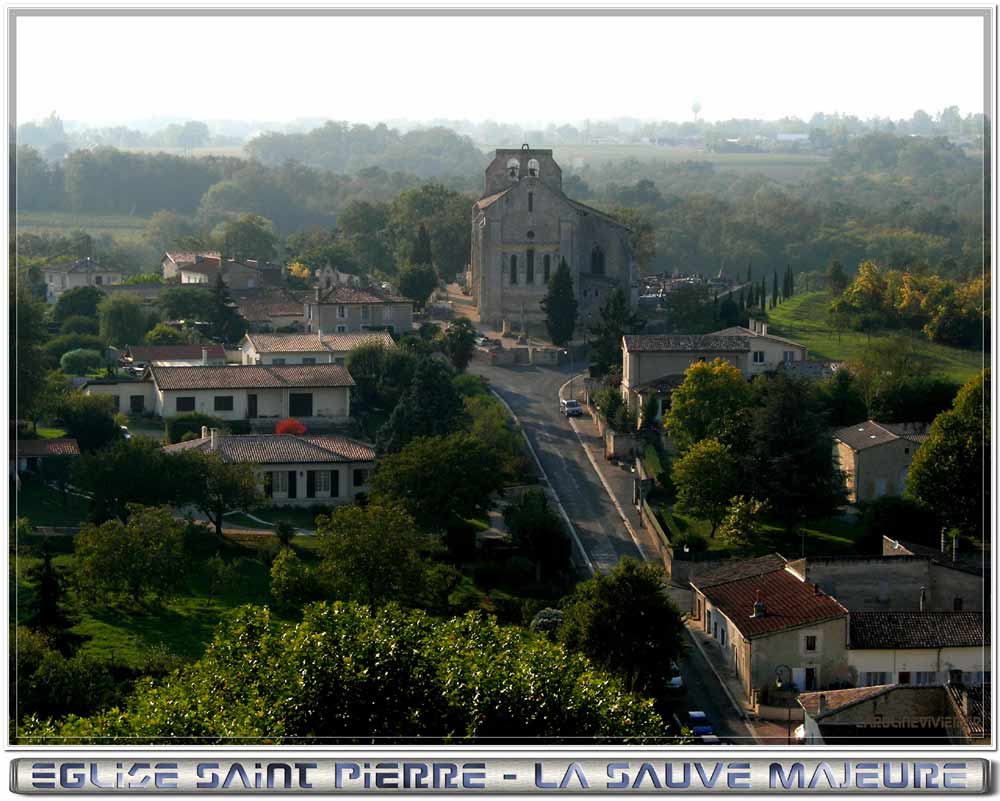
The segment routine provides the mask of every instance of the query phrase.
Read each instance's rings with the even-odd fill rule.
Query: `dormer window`
[[[530,177],[538,177],[539,173],[539,163],[537,159],[530,159],[528,162],[528,173]]]
[[[519,172],[519,161],[515,158],[510,158],[507,163],[507,168],[508,176],[512,179],[517,179]]]

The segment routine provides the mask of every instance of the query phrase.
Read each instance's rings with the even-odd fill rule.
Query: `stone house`
[[[903,424],[882,424],[869,420],[833,431],[835,462],[843,474],[848,501],[854,504],[868,502],[884,496],[901,496],[905,489],[909,466],[916,451],[927,438],[926,427]]]
[[[123,272],[116,268],[103,266],[89,257],[70,262],[46,265],[41,270],[46,289],[46,302],[55,303],[63,293],[71,289],[89,286],[99,287],[121,283],[123,279]]]
[[[366,494],[375,463],[374,450],[367,444],[338,435],[278,435],[270,434],[228,435],[204,428],[200,438],[163,447],[165,453],[176,453],[194,450],[217,453],[224,463],[240,463],[253,465],[262,493],[271,505],[307,506],[320,505],[340,505],[353,503],[358,495]]]
[[[747,698],[754,703],[761,691],[774,685],[777,671],[783,667],[789,669],[792,683],[798,690],[811,690],[847,682],[849,677],[846,654],[848,612],[843,606],[816,586],[804,583],[784,568],[784,560],[777,554],[692,576],[690,582],[693,592],[693,620],[720,648],[739,679]]]
[[[807,350],[805,346],[792,340],[768,333],[768,324],[751,318],[748,327],[736,326],[714,332],[709,336],[732,336],[746,338],[749,342],[750,355],[747,365],[747,370],[751,376],[774,370],[795,362],[805,362],[807,358]]]
[[[240,262],[230,260],[204,259],[195,263],[178,266],[178,273],[181,284],[199,284],[209,286],[214,286],[220,274],[227,287],[234,289],[252,289],[262,287],[278,287],[282,281],[282,270],[280,266],[251,260]]]
[[[242,363],[274,365],[291,364],[345,364],[348,354],[360,345],[378,344],[391,349],[395,344],[390,334],[385,331],[341,334],[281,334],[247,333],[240,345]]]
[[[665,402],[669,404],[669,389],[679,384],[685,372],[692,364],[722,358],[741,370],[745,377],[749,377],[750,340],[745,336],[689,335],[639,335],[623,336],[623,357],[621,387],[622,398],[633,412],[641,410],[647,398],[652,395],[659,399],[660,415]]]
[[[810,557],[787,562],[786,569],[805,582],[819,585],[822,590],[835,598],[851,612],[874,611],[929,611],[944,612],[982,609],[983,597],[982,577],[955,565],[939,564],[928,555],[894,554],[823,557]]]
[[[987,553],[980,549],[959,551],[957,539],[947,543],[943,535],[939,549],[882,535],[883,556],[895,558],[917,556],[929,561],[931,606],[924,607],[936,611],[984,610],[988,596],[986,591],[990,586],[990,565]]]
[[[861,686],[893,684],[925,686],[940,685],[950,682],[973,686],[990,683],[989,633],[985,629],[983,612],[876,611],[856,612],[850,612],[847,658],[854,685]]]
[[[372,287],[362,288],[322,282],[316,288],[312,297],[307,297],[304,302],[305,313],[304,325],[307,332],[336,334],[383,330],[402,335],[408,334],[413,328],[413,302],[391,292]]]
[[[988,687],[967,687],[963,685],[931,686],[890,685],[832,690],[799,694],[798,701],[805,713],[802,729],[802,742],[807,745],[898,745],[902,742],[911,745],[951,745],[990,744],[990,692]]]
[[[161,262],[161,270],[164,280],[170,282],[180,282],[180,269],[203,263],[214,264],[217,268],[221,263],[221,255],[218,251],[196,252],[183,252],[175,251],[164,253]]]
[[[267,287],[250,289],[232,289],[229,293],[237,312],[246,320],[249,330],[264,332],[287,330],[304,331],[305,311],[304,307],[305,293],[292,291],[282,287],[278,288]]]
[[[634,306],[638,299],[637,271],[632,250],[630,229],[607,214],[571,199],[563,191],[561,169],[548,149],[533,149],[525,145],[519,149],[498,149],[485,171],[484,195],[473,204],[471,224],[470,290],[481,320],[500,329],[505,321],[515,328],[524,322],[542,321],[545,316],[540,304],[547,291],[548,281],[564,257],[570,270],[578,302],[581,325],[591,320],[612,290],[620,287]]]

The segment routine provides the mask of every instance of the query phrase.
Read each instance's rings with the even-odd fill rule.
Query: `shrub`
[[[291,435],[300,436],[305,434],[307,430],[305,425],[293,418],[287,418],[278,422],[275,427],[274,433],[278,435]]]
[[[704,537],[692,530],[683,530],[676,533],[672,532],[671,539],[671,543],[674,553],[675,558],[685,559],[692,554],[705,552],[708,548],[708,542]],[[688,547],[687,555],[683,548]]]
[[[282,521],[276,524],[274,532],[276,537],[283,548],[288,548],[295,535],[295,529],[289,522]]]
[[[318,586],[314,572],[301,560],[293,550],[285,548],[279,553],[272,564],[270,574],[271,578],[270,589],[272,597],[277,604],[284,607],[294,607],[299,606],[313,599],[317,594]]]
[[[105,363],[102,354],[96,350],[80,348],[66,352],[60,357],[60,366],[63,371],[69,374],[81,376],[96,372],[102,368]]]
[[[753,544],[759,537],[761,532],[760,521],[766,509],[766,503],[750,497],[740,495],[732,498],[728,509],[717,531],[721,539],[728,544],[739,546]]]
[[[60,329],[60,334],[79,334],[96,336],[98,333],[98,321],[94,318],[88,317],[81,315],[74,315],[63,320]]]

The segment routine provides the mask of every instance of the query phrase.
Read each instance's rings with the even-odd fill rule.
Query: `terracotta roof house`
[[[659,399],[657,418],[661,418],[664,405],[670,394],[658,392],[658,387],[676,383],[683,379],[684,372],[693,364],[721,358],[737,367],[745,377],[750,378],[750,342],[746,337],[727,335],[638,335],[623,336],[621,394],[633,412],[641,413],[650,394]]]
[[[852,503],[863,503],[888,495],[902,495],[905,489],[909,466],[916,451],[926,438],[925,433],[914,426],[880,424],[869,420],[838,429],[833,432],[834,444],[834,456],[844,477],[844,485],[848,500]]]
[[[697,586],[704,588],[740,579],[750,578],[783,569],[787,563],[786,559],[777,552],[748,559],[738,558],[725,560],[717,563],[708,568],[700,567],[697,576]]]
[[[851,612],[849,624],[848,663],[859,686],[886,684],[941,685],[950,681],[975,686],[988,682],[990,673],[989,630],[983,612],[966,611],[956,612],[866,612]]]
[[[124,273],[119,269],[102,265],[96,260],[87,257],[73,261],[42,266],[41,271],[46,288],[46,302],[55,303],[63,293],[71,289],[89,286],[101,287],[105,285],[122,283]]]
[[[127,346],[124,358],[136,367],[143,367],[153,364],[160,366],[186,366],[209,365],[219,366],[226,364],[225,349],[220,343],[208,343],[204,344],[184,344]]]
[[[192,264],[179,265],[178,270],[181,284],[193,284],[214,285],[220,274],[227,287],[234,289],[250,289],[269,286],[276,287],[280,285],[282,280],[282,271],[281,266],[255,260],[234,261],[233,260],[203,259]]]
[[[767,324],[750,318],[749,327],[735,326],[713,332],[712,336],[737,337],[745,339],[749,343],[750,355],[748,368],[751,375],[774,370],[786,364],[805,361],[808,354],[805,346],[790,339],[769,333]]]
[[[270,434],[230,435],[203,428],[200,438],[163,447],[166,454],[189,451],[214,452],[226,463],[253,464],[263,493],[271,504],[304,506],[321,505],[339,505],[354,502],[357,496],[366,493],[375,462],[375,452],[368,444],[342,436],[330,435],[280,435]]]
[[[47,461],[61,459],[75,459],[81,455],[77,441],[71,438],[58,438],[56,439],[22,439],[9,442],[9,473],[11,477],[27,472],[34,472],[42,469]]]
[[[800,690],[815,689],[846,680],[848,676],[846,654],[848,612],[843,606],[816,586],[805,583],[784,568],[784,562],[768,572],[757,572],[766,568],[768,558],[777,566],[780,559],[773,555],[757,560],[758,564],[747,569],[752,575],[742,576],[738,566],[731,567],[733,579],[727,580],[724,571],[716,570],[691,579],[694,611],[691,618],[710,640],[710,645],[720,649],[740,680],[747,698],[753,703],[761,689],[774,685],[776,668],[785,665],[791,672],[790,681]]]
[[[248,333],[241,342],[242,364],[315,364],[330,363],[343,365],[349,353],[356,348],[368,344],[378,344],[387,348],[394,347],[395,343],[391,335],[385,331],[335,334],[323,333],[287,334]]]
[[[374,287],[358,287],[340,284],[327,277],[322,279],[311,295],[304,300],[305,317],[304,324],[307,332],[340,333],[351,333],[365,331],[387,331],[402,335],[412,331],[413,303],[393,292]]]

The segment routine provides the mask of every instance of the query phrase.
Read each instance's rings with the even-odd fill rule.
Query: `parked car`
[[[689,710],[686,715],[687,719],[687,727],[691,730],[694,735],[701,737],[710,735],[714,735],[712,726],[706,714],[700,710]]]
[[[668,690],[674,693],[683,693],[686,689],[680,670],[676,662],[671,659],[670,666],[670,677],[668,681]]]
[[[560,413],[568,418],[582,415],[583,411],[581,404],[576,399],[560,399]]]
[[[132,435],[127,426],[121,425],[120,427],[123,437],[126,441],[131,439]]]

